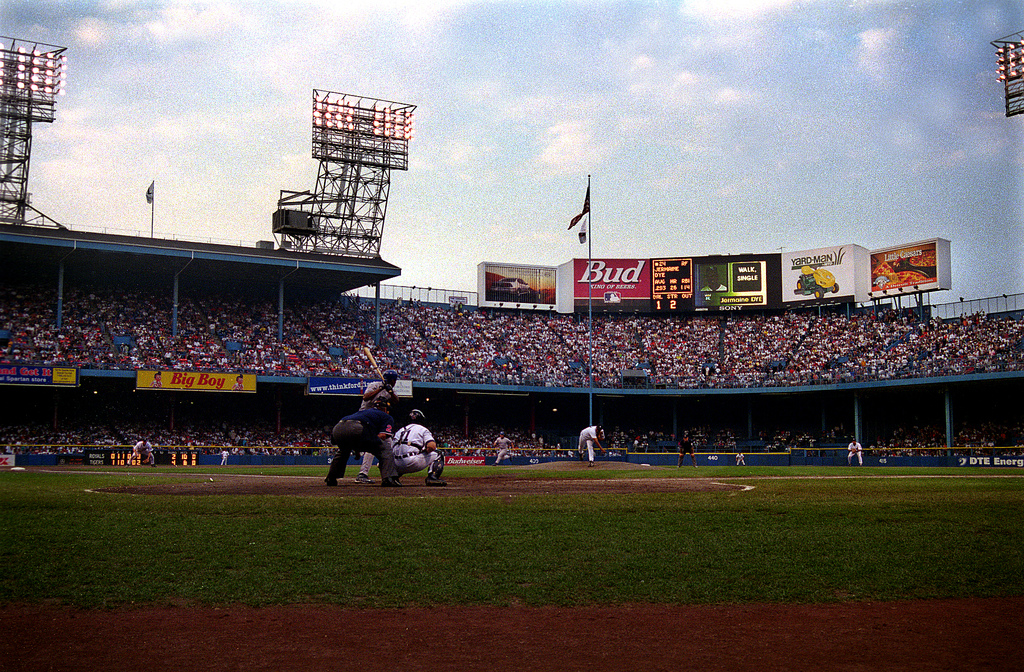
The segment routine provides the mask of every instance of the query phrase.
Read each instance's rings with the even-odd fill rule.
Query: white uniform
[[[140,440],[134,445],[132,452],[132,457],[131,462],[140,464],[144,463],[148,463],[155,466],[155,459],[150,442],[145,440]]]
[[[859,465],[863,466],[862,449],[861,444],[854,439],[848,446],[848,464],[852,467],[852,460],[854,455],[856,455],[858,460]]]
[[[423,452],[424,447],[430,442],[435,441],[429,430],[421,424],[410,423],[397,431],[394,436],[392,448],[396,466],[399,475],[421,471],[429,468],[440,455],[435,449],[427,453]]]
[[[581,452],[586,448],[588,456],[588,461],[593,463],[595,457],[594,448],[595,444],[599,445],[598,431],[597,426],[592,426],[584,429],[580,434],[578,447]]]
[[[228,464],[229,451],[226,448],[221,451],[221,466],[224,466]]]

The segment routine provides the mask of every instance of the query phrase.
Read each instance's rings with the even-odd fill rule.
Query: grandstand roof
[[[24,281],[36,278],[41,282],[55,281],[63,261],[65,282],[124,283],[130,286],[169,286],[176,275],[187,286],[227,285],[257,289],[275,287],[284,279],[286,287],[317,293],[339,293],[399,276],[402,269],[380,259],[370,259],[285,250],[127,236],[25,226],[0,225],[0,277]]]

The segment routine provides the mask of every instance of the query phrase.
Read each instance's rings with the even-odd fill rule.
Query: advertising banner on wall
[[[951,289],[951,277],[950,241],[939,238],[875,250],[870,253],[870,274],[871,288],[870,293],[874,299],[893,292],[908,291],[914,292]]]
[[[536,266],[482,262],[478,266],[478,302],[481,307],[495,307],[549,310],[555,306],[556,280],[556,268],[551,266]]]
[[[870,279],[868,272],[868,250],[860,246],[849,244],[838,246],[782,253],[782,302],[788,303],[812,304],[861,301],[869,300]]]
[[[218,373],[186,371],[137,370],[136,375],[136,390],[162,390],[220,391],[229,392],[256,392],[256,374],[228,373]]]
[[[33,365],[32,366],[9,364],[0,366],[0,384],[55,387],[76,387],[79,383],[78,369],[69,367],[53,367]]]
[[[571,289],[572,305],[575,310],[587,310],[592,298],[593,309],[597,312],[619,312],[650,311],[650,259],[574,259],[571,265],[571,276],[564,278]]]
[[[378,381],[353,378],[321,377],[308,377],[306,393],[310,395],[362,395],[370,383]],[[393,389],[398,396],[407,398],[412,396],[412,381],[408,379],[397,379]]]

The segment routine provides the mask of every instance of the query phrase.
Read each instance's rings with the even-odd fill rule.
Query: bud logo
[[[591,260],[583,274],[577,282],[585,284],[593,283],[614,284],[636,284],[640,279],[646,260],[638,260],[635,267],[610,266],[603,260]]]

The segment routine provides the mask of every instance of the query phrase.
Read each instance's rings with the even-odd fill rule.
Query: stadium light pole
[[[64,94],[67,68],[66,48],[8,37],[0,37],[0,126],[2,130],[0,141],[0,223],[23,225],[51,225],[61,228],[67,228],[37,210],[30,203],[28,184],[33,122],[50,123],[55,119],[56,98]]]
[[[390,171],[408,169],[408,145],[413,137],[414,105],[314,89],[312,108],[312,157],[320,161],[316,190],[300,192],[281,190],[272,231],[283,236],[282,246],[302,250],[378,259],[390,186]]]
[[[1024,113],[1024,30],[991,42],[996,49],[997,61],[997,79],[1003,83],[1005,94],[1005,109],[1007,117],[1013,116]]]

